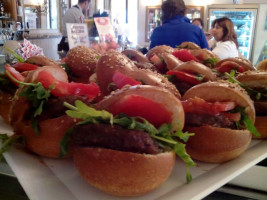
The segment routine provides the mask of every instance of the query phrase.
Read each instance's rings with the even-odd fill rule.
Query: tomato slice
[[[215,69],[221,73],[225,73],[226,72],[230,73],[232,71],[230,70],[235,70],[241,73],[245,72],[246,71],[244,67],[241,66],[234,62],[230,61],[226,61],[222,63],[222,65],[216,68]]]
[[[185,112],[191,113],[208,114],[215,115],[221,112],[229,111],[235,108],[236,107],[236,103],[234,102],[217,102],[211,103],[213,102],[207,102],[201,98],[195,97],[196,98],[191,98],[187,100],[182,101],[182,104]]]
[[[112,113],[115,115],[123,113],[129,116],[134,117],[138,117],[136,116],[142,117],[144,118],[157,127],[165,123],[170,123],[171,121],[171,113],[164,108],[161,104],[155,102],[150,99],[141,96],[135,95],[127,95],[117,101],[112,107],[110,111]]]
[[[52,76],[50,72],[44,70],[40,72],[39,72],[37,80],[41,82],[43,86],[47,89],[50,89],[51,93],[55,96],[61,97],[62,96],[76,95],[81,96],[85,96],[89,99],[91,100],[95,98],[100,92],[98,85],[93,82],[89,84],[77,83],[73,82],[69,83],[57,80]]]
[[[196,85],[201,83],[203,82],[196,79],[198,78],[194,75],[186,72],[180,71],[173,71],[171,70],[167,72],[167,75],[175,75],[178,79],[180,81],[186,82],[192,84],[192,85]]]
[[[194,56],[186,49],[181,49],[179,50],[175,50],[172,54],[180,60],[184,62],[190,61],[193,60],[198,62],[199,60]]]
[[[240,112],[234,113],[229,113],[225,112],[223,113],[222,113],[225,117],[229,119],[230,121],[237,122],[241,120],[241,113]]]
[[[5,70],[7,70],[12,76],[12,77],[21,82],[23,82],[25,78],[22,74],[21,76],[21,73],[16,70],[16,69],[12,67],[8,64],[5,65]],[[18,86],[19,85],[18,83],[13,81],[14,80],[11,80],[14,84]]]
[[[13,66],[16,70],[20,72],[27,71],[31,71],[36,69],[40,67],[39,66],[32,64],[27,63],[23,63],[19,62],[20,63],[17,63],[14,65]]]
[[[142,83],[138,81],[137,81],[134,79],[123,74],[116,70],[113,75],[112,78],[113,81],[117,87],[117,88],[121,89],[123,86],[128,85],[134,86],[135,85],[141,85]]]

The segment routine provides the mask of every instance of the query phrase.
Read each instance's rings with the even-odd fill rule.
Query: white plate
[[[42,158],[28,153],[21,149],[13,148],[4,155],[8,163],[16,175],[18,179],[28,196],[32,200],[45,200],[49,199],[64,200],[73,200],[96,199],[100,200],[131,199],[143,200],[162,199],[200,199],[208,195],[259,162],[267,157],[267,141],[254,140],[251,144],[249,148],[246,152],[236,159],[220,165],[216,164],[197,163],[198,167],[192,167],[190,170],[193,176],[193,180],[190,184],[186,184],[185,179],[185,166],[178,158],[175,167],[170,177],[162,186],[146,195],[140,197],[128,198],[119,198],[108,195],[92,187],[83,180],[74,166],[71,159],[62,160]],[[12,131],[0,118],[0,133],[12,133]]]

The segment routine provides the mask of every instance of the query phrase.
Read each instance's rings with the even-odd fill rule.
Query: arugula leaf
[[[61,140],[59,145],[60,147],[60,151],[61,149],[60,153],[59,158],[63,158],[67,153],[69,148],[70,136],[73,130],[73,128],[72,128],[68,129],[68,130],[64,136]]]
[[[196,76],[196,80],[201,81],[201,83],[204,79],[205,75],[197,74]]]
[[[241,116],[241,120],[238,122],[236,122],[237,129],[238,128],[244,129],[244,128],[249,130],[250,132],[256,136],[260,136],[260,133],[259,133],[254,125],[254,124],[245,112],[245,108],[239,107],[237,107],[231,111],[234,113],[236,112],[240,112]]]
[[[125,128],[130,129],[145,131],[153,138],[158,142],[159,146],[166,150],[172,149],[186,164],[187,168],[187,181],[190,182],[192,178],[188,168],[195,165],[194,161],[190,157],[186,152],[185,145],[181,142],[179,140],[187,141],[190,136],[195,135],[192,133],[183,133],[180,129],[174,133],[171,132],[172,126],[171,124],[164,124],[157,129],[155,126],[150,123],[145,119],[141,117],[130,117],[124,114],[116,115],[115,117],[110,113],[104,110],[98,111],[93,108],[89,107],[81,101],[77,100],[74,106],[68,103],[64,102],[65,106],[71,110],[66,111],[66,114],[74,118],[82,119],[83,121],[77,124],[98,123],[104,123],[112,125],[114,124],[119,125]],[[60,156],[64,156],[67,151],[66,150],[69,142],[68,138],[71,130],[69,130],[64,138],[61,142],[62,147]]]
[[[211,64],[213,68],[215,66],[218,61],[219,63],[219,59],[214,57],[206,59],[203,61],[203,64]]]
[[[4,153],[9,150],[9,148],[22,136],[15,135],[9,136],[6,134],[0,134],[0,139],[2,142],[1,148],[0,151],[0,162],[3,158],[3,153]]]
[[[9,52],[15,57],[18,62],[20,62],[24,63],[26,61],[14,51],[11,49],[5,46],[3,48]]]

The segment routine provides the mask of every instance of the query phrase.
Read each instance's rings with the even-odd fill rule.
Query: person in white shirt
[[[225,59],[231,57],[238,57],[239,55],[238,48],[237,35],[234,29],[234,25],[232,21],[228,18],[227,17],[223,17],[221,18],[215,19],[212,23],[212,34],[216,42],[215,46],[212,50],[213,53],[217,55],[220,59]]]
[[[67,38],[67,34],[66,23],[84,23],[84,14],[89,7],[90,1],[91,0],[79,0],[77,5],[76,5],[69,9],[67,11],[63,17],[63,36],[58,46],[58,51],[63,51],[61,50],[68,51],[69,49]]]

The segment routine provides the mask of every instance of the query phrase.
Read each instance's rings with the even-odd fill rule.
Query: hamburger
[[[60,141],[68,129],[75,124],[75,120],[64,113],[66,109],[62,103],[66,101],[72,103],[78,99],[83,101],[88,104],[99,94],[99,87],[95,84],[84,84],[71,82],[70,84],[68,81],[68,77],[65,71],[60,66],[44,66],[28,73],[23,82],[18,80],[8,72],[6,72],[13,81],[19,83],[20,85],[14,96],[10,110],[10,122],[16,135],[23,136],[25,139],[26,148],[32,152],[42,156],[53,158],[58,158],[60,155]]]
[[[186,163],[187,167],[194,165],[193,161],[188,156],[185,151],[184,145],[176,139],[190,136],[181,132],[184,121],[184,112],[180,101],[171,93],[165,89],[153,86],[145,86],[144,85],[127,87],[116,91],[96,104],[94,109],[86,106],[80,102],[76,102],[75,106],[64,104],[72,110],[67,111],[68,115],[82,120],[71,129],[70,140],[74,147],[73,157],[75,165],[84,179],[93,186],[109,194],[120,196],[138,196],[149,192],[160,186],[168,177],[172,171],[175,163],[175,153],[179,155]]]
[[[242,87],[247,91],[254,103],[256,111],[256,117],[255,126],[258,130],[260,132],[260,136],[256,137],[257,136],[252,136],[255,138],[267,138],[267,128],[266,124],[267,120],[266,116],[267,110],[267,72],[263,71],[248,71],[238,75],[233,81],[239,83],[241,87]]]
[[[187,90],[195,85],[201,84],[201,83],[209,81],[215,81],[216,79],[216,75],[211,69],[204,65],[198,62],[194,61],[187,61],[189,62],[184,62],[184,63],[167,72],[167,77],[169,81],[173,83],[181,94],[183,95]]]
[[[161,87],[166,89],[172,92],[177,98],[181,98],[180,94],[173,84],[168,81],[165,77],[158,73],[148,70],[137,68],[133,62],[129,58],[123,54],[115,51],[110,50],[106,54],[102,55],[97,64],[96,73],[97,79],[102,95],[105,96],[109,94],[116,89],[120,89],[126,85],[151,85]]]
[[[229,73],[233,70],[235,71],[235,75],[237,75],[246,71],[254,71],[255,69],[255,68],[247,59],[243,58],[228,58],[220,61],[215,65],[214,69],[218,71],[219,76],[224,76],[224,73]]]
[[[251,132],[257,135],[257,131],[253,125],[255,120],[255,111],[253,102],[244,90],[236,84],[233,84],[226,82],[209,82],[197,85],[189,89],[182,98],[182,102],[185,113],[185,130],[195,133],[194,137],[190,137],[185,148],[192,158],[200,161],[214,163],[222,163],[234,159],[243,153],[250,144],[252,136]]]

